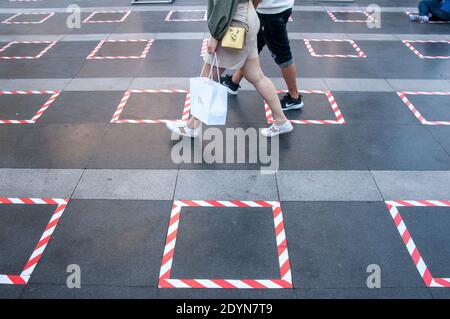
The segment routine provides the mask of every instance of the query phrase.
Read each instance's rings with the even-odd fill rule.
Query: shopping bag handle
[[[217,77],[218,81],[220,79],[220,75],[219,64],[217,53],[214,53],[214,55],[210,71],[208,77],[210,79],[212,79],[212,73],[214,69],[215,67],[217,72]],[[206,65],[206,63],[204,63],[200,76],[202,76],[203,73],[205,69]]]

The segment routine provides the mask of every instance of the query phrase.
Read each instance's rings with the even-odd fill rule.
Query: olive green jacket
[[[236,9],[239,2],[247,2],[250,0],[208,0],[208,11],[207,15],[208,19],[208,27],[213,38],[219,39],[219,40],[223,38],[231,22]]]

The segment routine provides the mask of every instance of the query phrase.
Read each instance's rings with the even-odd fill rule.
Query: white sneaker
[[[267,128],[261,130],[261,134],[266,137],[273,137],[282,134],[291,132],[294,128],[291,122],[289,120],[280,125],[276,125],[274,122],[269,128]]]
[[[175,122],[170,122],[166,123],[166,127],[172,132],[178,135],[194,138],[198,136],[200,130],[200,126],[196,128],[191,128],[186,124],[189,122],[183,121],[173,121]]]

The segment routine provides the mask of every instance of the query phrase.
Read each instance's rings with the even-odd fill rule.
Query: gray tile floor
[[[450,298],[450,288],[428,288],[405,247],[384,200],[450,200],[450,125],[422,125],[396,93],[402,91],[450,92],[450,59],[421,59],[405,46],[400,40],[450,40],[448,24],[411,24],[404,12],[415,8],[416,0],[403,0],[401,8],[395,0],[356,0],[353,4],[336,6],[362,9],[375,2],[382,7],[381,29],[370,29],[363,23],[337,23],[327,15],[328,4],[314,0],[297,1],[289,27],[292,47],[297,65],[300,89],[331,91],[346,124],[296,124],[294,132],[279,139],[279,171],[275,174],[261,174],[262,162],[226,163],[175,163],[171,156],[176,143],[162,124],[128,124],[110,123],[127,89],[188,89],[189,79],[198,75],[201,67],[200,50],[207,27],[204,22],[164,22],[170,9],[206,8],[203,0],[177,0],[173,6],[129,6],[129,0],[76,1],[82,8],[82,20],[95,11],[132,10],[130,16],[122,23],[84,23],[80,29],[67,29],[65,7],[74,1],[10,2],[0,0],[0,22],[24,10],[56,13],[43,24],[0,24],[0,49],[12,41],[60,41],[39,59],[1,59],[7,56],[30,56],[38,54],[47,44],[18,43],[0,52],[0,261],[0,298],[399,298]],[[173,200],[212,200],[280,201],[282,212],[294,289],[159,289],[158,284]],[[274,221],[270,208],[182,207],[171,274],[175,279],[276,279],[280,277]],[[449,232],[450,206],[438,207],[399,207],[399,213],[433,277],[450,277]],[[15,205],[3,203],[5,198],[66,198],[71,199],[27,285],[2,285],[2,274],[19,275],[45,230],[55,205]],[[123,119],[180,119],[187,93],[133,93],[119,118]],[[227,125],[216,129],[223,133],[232,128],[265,128],[264,102],[247,82],[238,96],[230,97]],[[145,59],[87,60],[101,39],[155,39]],[[354,39],[367,58],[325,58],[310,56],[303,40],[308,39]],[[419,112],[429,121],[450,121],[450,95],[407,95]],[[290,120],[335,120],[335,115],[325,94],[304,93],[305,108],[288,114]],[[30,119],[48,99],[48,95],[21,95],[4,93],[35,90],[62,90],[59,96],[34,124],[5,125],[1,121]],[[109,42],[102,47],[96,56],[139,55],[144,42]],[[317,54],[356,54],[348,42],[312,42]],[[261,57],[262,68],[280,90],[285,88],[279,70],[266,48]],[[423,55],[450,56],[449,43],[413,43]],[[67,265],[80,265],[82,289],[67,289]],[[381,289],[367,289],[368,265],[381,266]],[[362,15],[337,13],[337,18],[360,19]],[[199,151],[189,144],[192,158]],[[247,142],[242,150],[251,151]],[[108,19],[108,13],[96,18]]]

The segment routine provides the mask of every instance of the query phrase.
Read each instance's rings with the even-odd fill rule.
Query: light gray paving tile
[[[59,41],[61,40],[63,36],[61,35],[1,35],[0,37],[0,41],[2,42],[23,41]]]
[[[106,91],[127,90],[132,80],[131,78],[76,78],[71,80],[65,88],[66,91]]]
[[[109,37],[109,34],[68,34],[63,36],[62,35],[61,41],[98,41],[106,39]]]
[[[131,81],[129,89],[141,90],[144,89],[178,89],[189,90],[189,78],[136,78]]]
[[[303,39],[351,39],[348,34],[344,33],[302,33]]]
[[[395,34],[394,36],[400,40],[442,40],[444,39],[442,35],[432,34]]]
[[[398,41],[398,37],[397,39],[394,35],[388,34],[361,34],[355,33],[357,34],[352,33],[347,35],[347,39],[357,40],[372,41]]]
[[[380,201],[382,198],[369,171],[280,171],[276,174],[277,178],[280,197],[281,201]]]
[[[79,199],[118,199],[141,200],[172,200],[177,174],[177,170],[101,170],[86,170],[81,180],[74,193],[74,198]]]
[[[71,196],[82,174],[83,170],[74,169],[70,170],[50,169],[0,169],[0,197],[38,197],[61,198],[67,198]]]
[[[278,198],[275,180],[275,176],[271,174],[262,174],[256,170],[198,170],[180,170],[175,193],[175,199],[218,200],[277,200]]]
[[[371,171],[379,188],[385,200],[450,200],[450,171],[444,171],[422,172],[418,171]]]
[[[392,88],[386,80],[382,79],[349,79],[329,78],[325,78],[324,80],[331,91],[362,91],[385,92],[390,92],[394,90]]]
[[[59,90],[63,90],[71,80],[67,78],[65,79],[16,79],[4,80],[1,84],[1,89],[4,90]]]
[[[387,82],[393,87],[395,91],[450,91],[450,81],[446,80],[424,80],[416,79],[412,80],[402,79],[387,79]]]

